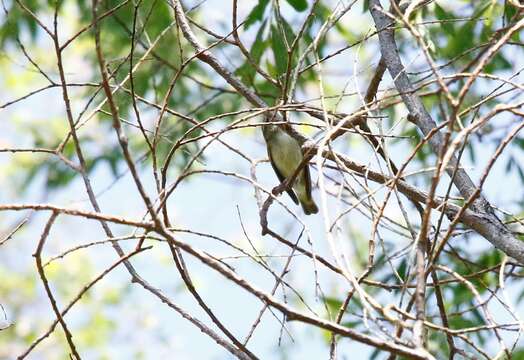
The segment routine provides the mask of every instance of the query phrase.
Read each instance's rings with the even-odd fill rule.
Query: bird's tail
[[[318,208],[312,198],[307,198],[305,199],[301,199],[301,203],[303,210],[306,215],[315,214],[318,212]]]

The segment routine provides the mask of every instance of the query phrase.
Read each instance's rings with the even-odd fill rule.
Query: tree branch
[[[400,95],[409,112],[411,119],[422,132],[423,134],[427,134],[437,126],[424,106],[414,87],[408,77],[401,60],[394,36],[393,21],[386,16],[379,0],[370,0],[370,11],[378,31],[381,53],[389,72]],[[477,198],[472,204],[473,213],[464,223],[478,232],[497,248],[524,264],[524,243],[516,238],[496,216],[488,201],[479,193]],[[452,156],[449,162],[450,167],[446,167],[446,171],[464,198],[469,198],[478,194],[478,188],[473,182],[464,169],[460,167],[457,157]],[[428,140],[434,153],[439,154],[444,144],[443,134],[437,133]]]

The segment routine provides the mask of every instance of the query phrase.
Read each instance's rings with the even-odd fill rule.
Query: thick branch
[[[427,134],[437,126],[424,106],[414,87],[408,77],[403,66],[395,40],[394,35],[393,21],[385,15],[379,0],[370,0],[370,11],[378,31],[381,53],[389,72],[400,95],[410,114],[410,117],[423,134]],[[499,249],[524,264],[524,243],[517,239],[500,221],[495,215],[493,210],[487,201],[480,193],[464,169],[460,167],[457,158],[453,156],[446,168],[454,184],[459,190],[462,196],[467,199],[473,196],[478,196],[472,205],[475,214],[467,219],[463,219],[465,224],[474,229]],[[428,140],[435,154],[439,154],[444,142],[442,134],[437,133]]]
[[[388,29],[391,25],[391,20],[384,15],[379,0],[372,0],[370,4],[373,17],[379,32],[382,56],[399,92],[411,115],[424,134],[429,134],[436,125],[422,103],[405,72],[399,56],[394,37],[393,28]],[[463,212],[462,219],[465,224],[476,231],[499,249],[524,264],[524,243],[515,238],[512,234],[496,217],[485,199],[479,196],[474,207],[475,212],[468,210]],[[264,108],[268,106],[263,100],[225,68],[212,53],[200,44],[190,27],[180,1],[173,1],[176,18],[182,33],[197,52],[197,57],[211,67],[241,95],[252,104],[257,107]],[[457,187],[466,199],[477,192],[477,188],[464,170],[460,168],[457,159],[453,158],[450,162],[447,170]],[[428,141],[437,155],[444,141],[439,132],[433,136]],[[302,144],[310,145],[308,139],[289,126],[284,129]],[[284,121],[279,113],[275,112],[267,117],[273,117],[273,121]],[[424,201],[425,199],[419,197],[417,201]],[[414,196],[407,196],[413,200]],[[378,176],[383,180],[384,176]],[[324,156],[329,155],[328,151]]]

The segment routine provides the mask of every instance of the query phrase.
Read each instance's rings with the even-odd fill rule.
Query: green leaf
[[[468,21],[458,30],[454,36],[447,38],[450,40],[447,47],[445,52],[447,56],[452,57],[456,56],[464,52],[474,46],[474,29],[476,24],[475,21]]]
[[[280,89],[265,79],[261,79],[263,80],[257,82],[256,85],[257,90],[264,100],[267,103],[271,106],[275,105],[276,101],[280,96]],[[274,67],[272,68],[269,62],[266,64],[268,68],[270,73],[275,71]]]
[[[355,328],[362,324],[362,320],[353,320],[355,321],[350,321],[344,322],[343,321],[342,326],[349,328]]]
[[[324,300],[325,303],[329,309],[331,313],[337,313],[340,309],[343,303],[342,301],[336,298],[332,297],[325,297]]]
[[[506,164],[505,168],[505,172],[506,174],[510,172],[513,166],[513,164],[514,160],[512,156],[510,156]]]
[[[274,57],[276,67],[277,75],[281,75],[285,73],[287,69],[287,59],[288,55],[285,41],[281,32],[275,25],[271,25],[271,45]]]
[[[455,17],[437,4],[435,2],[435,14],[438,20],[444,21],[439,24],[444,31],[448,34],[450,35],[454,35],[455,34],[455,30],[452,22],[446,21],[454,18]]]
[[[407,264],[406,260],[402,260],[400,264],[397,269],[397,271],[400,277],[404,280],[406,279],[407,273]]]
[[[363,3],[363,8],[362,12],[365,13],[367,13],[369,10],[369,0],[364,0]]]
[[[149,21],[147,24],[149,36],[154,37],[158,36],[166,27],[168,27],[171,21],[172,20],[167,2],[152,2],[147,9],[147,12],[145,11],[144,17],[149,16],[155,20],[153,21]],[[148,13],[151,11],[150,15]]]
[[[288,3],[296,10],[300,12],[305,11],[308,7],[307,1],[305,0],[287,0]]]
[[[464,316],[453,316],[448,319],[450,328],[456,330],[463,329],[471,327],[479,326],[478,322],[471,319],[467,318]]]
[[[500,70],[508,70],[513,68],[512,64],[501,54],[503,53],[497,53],[490,62],[485,68],[485,72],[490,74]]]
[[[380,356],[382,352],[382,350],[380,349],[375,349],[370,356],[370,360],[374,360],[378,358],[378,356]]]
[[[259,0],[258,4],[254,7],[248,15],[244,24],[244,26],[246,30],[257,21],[261,21],[263,17],[263,15],[269,2],[269,0]]]
[[[291,57],[291,64],[288,65],[289,56],[288,51],[295,38],[295,35],[291,26],[283,18],[279,18],[278,24],[271,25],[271,46],[273,51],[275,66],[273,74],[277,76],[281,76],[286,73],[289,65],[293,67],[296,63],[298,59],[297,51],[294,51]],[[294,50],[298,50],[298,46],[295,46]]]
[[[517,298],[516,303],[519,304],[521,303],[524,298],[524,290],[522,291],[521,291]]]
[[[504,7],[504,16],[506,20],[506,21],[510,21],[515,15],[517,12],[517,8],[513,6],[507,2],[504,3],[506,4]]]
[[[251,48],[250,53],[252,57],[256,62],[258,65],[260,62],[260,60],[266,48],[267,44],[263,36],[266,24],[266,22],[264,22],[261,26],[257,34],[254,42]]]
[[[520,147],[522,151],[523,149],[524,151],[524,138],[517,138],[513,140],[513,143]]]
[[[523,181],[524,183],[524,170],[518,165],[516,165],[516,169],[522,183]]]
[[[263,35],[266,26],[266,22],[264,22],[259,29],[254,42],[250,50],[251,59],[258,65],[260,64],[260,60],[263,54],[267,47],[267,42]],[[252,85],[256,71],[253,65],[247,60],[246,60],[243,65],[238,68],[235,72],[241,79],[244,83],[248,85]]]
[[[524,360],[524,348],[517,348],[511,355],[513,360]]]

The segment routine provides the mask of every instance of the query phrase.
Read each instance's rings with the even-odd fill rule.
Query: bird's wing
[[[279,171],[273,160],[271,153],[268,150],[269,159],[272,167],[278,178],[281,184],[282,183],[287,179],[279,172]],[[298,205],[299,203],[298,199],[295,193],[291,187],[289,187],[286,191],[292,200]]]
[[[311,199],[312,188],[312,184],[309,166],[308,162],[307,164],[304,165],[303,170],[303,177],[304,175],[306,193],[309,199]]]

